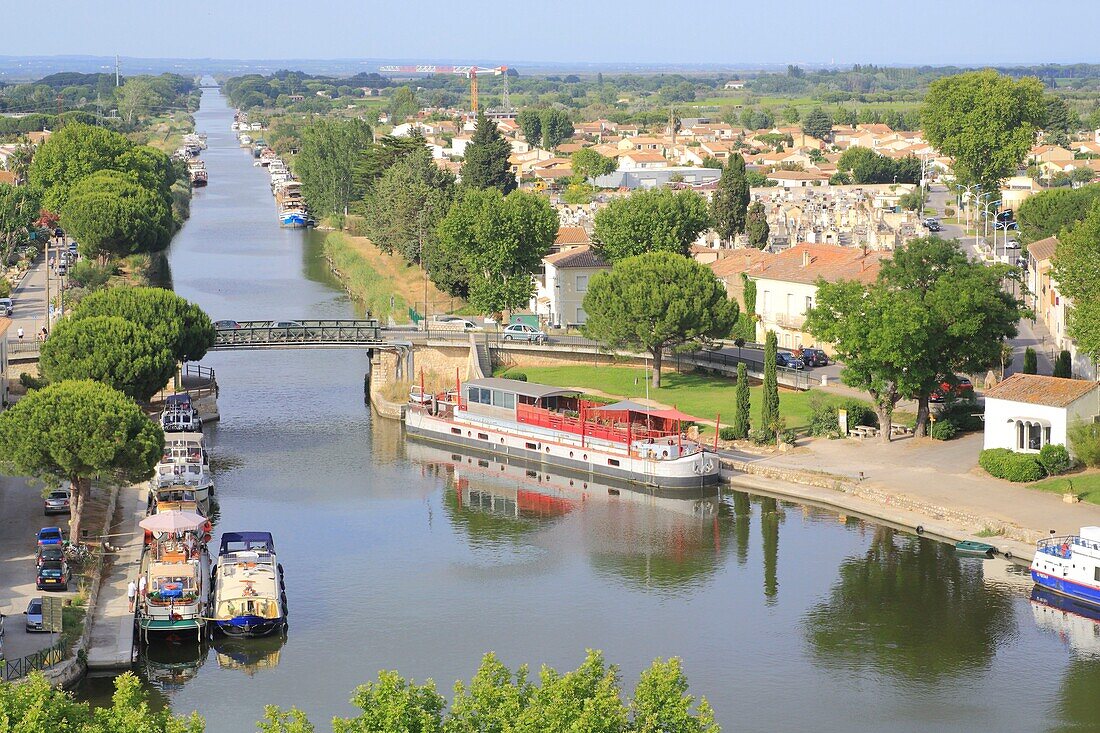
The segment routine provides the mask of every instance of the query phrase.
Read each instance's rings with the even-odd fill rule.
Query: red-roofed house
[[[584,324],[588,318],[583,309],[583,302],[591,278],[600,273],[611,269],[611,265],[606,261],[598,250],[590,244],[569,247],[543,258],[544,274],[536,280],[536,292],[529,308],[546,322],[555,327]]]
[[[1037,453],[1047,444],[1063,445],[1072,450],[1068,440],[1068,430],[1072,425],[1082,422],[1093,422],[1100,413],[1100,386],[1095,381],[1068,379],[1042,375],[1017,373],[985,391],[984,444],[985,449],[1003,448],[1022,453]]]

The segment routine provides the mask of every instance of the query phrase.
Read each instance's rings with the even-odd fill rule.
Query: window
[[[512,393],[499,390],[492,390],[491,393],[492,405],[496,407],[500,407],[508,409],[515,409],[515,395]]]
[[[581,324],[586,323],[587,319],[587,315],[585,311],[582,307],[577,307],[576,312],[576,323]]]
[[[484,440],[488,440],[489,438],[488,434],[479,432],[478,434],[478,438]]]
[[[530,442],[526,442],[525,445],[526,448],[532,450],[537,450],[538,447],[536,443]]]
[[[457,428],[451,428],[451,433],[457,435],[461,435],[461,429]]]
[[[1096,582],[1100,582],[1100,567],[1095,567],[1094,570],[1094,579]]]
[[[808,313],[808,312],[813,306],[813,300],[812,296],[805,296],[805,309],[804,313]]]
[[[620,461],[616,459],[608,459],[608,465],[610,466],[617,467],[620,465]]]
[[[587,290],[589,275],[576,275],[576,291],[580,293],[588,291]]]

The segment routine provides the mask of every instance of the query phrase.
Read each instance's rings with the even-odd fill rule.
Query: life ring
[[[163,585],[163,590],[168,591],[178,591],[182,590],[182,584],[177,582],[171,582]]]
[[[1062,552],[1064,557],[1068,557],[1070,548],[1068,543],[1063,543],[1061,547]]]

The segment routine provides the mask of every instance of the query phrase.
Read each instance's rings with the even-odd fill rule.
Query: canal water
[[[212,733],[251,731],[265,704],[301,707],[325,731],[332,716],[355,714],[349,700],[354,687],[388,668],[419,679],[431,677],[447,695],[455,679],[469,679],[484,652],[494,650],[506,664],[574,668],[589,648],[599,648],[620,667],[627,688],[654,657],[681,656],[695,694],[707,696],[726,731],[817,731],[1100,730],[1100,628],[1092,621],[1034,604],[1027,579],[1000,562],[955,558],[949,548],[855,519],[735,492],[669,498],[636,493],[406,443],[397,424],[372,417],[362,395],[367,356],[357,351],[289,350],[210,354],[203,362],[217,370],[222,421],[210,430],[218,501],[217,530],[271,530],[286,572],[291,625],[287,639],[151,650],[138,671],[177,712],[199,711]],[[209,187],[196,191],[191,219],[173,242],[169,260],[175,289],[218,319],[347,318],[357,310],[327,273],[316,233],[279,230],[265,169],[255,167],[230,130],[232,112],[218,91],[207,88],[195,122],[208,136]],[[106,682],[91,680],[84,694],[101,697]]]

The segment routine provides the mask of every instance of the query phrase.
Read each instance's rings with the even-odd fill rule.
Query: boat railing
[[[1067,558],[1071,555],[1073,547],[1080,547],[1100,552],[1100,542],[1083,538],[1078,535],[1070,535],[1066,536],[1048,538],[1037,541],[1037,550],[1044,553],[1059,557]]]
[[[635,425],[628,426],[621,422],[602,422],[583,419],[520,403],[516,408],[517,421],[521,423],[570,433],[581,436],[604,440],[625,445],[638,440],[660,440],[677,439],[677,434],[655,430]]]

